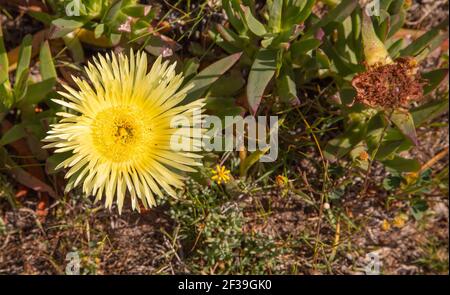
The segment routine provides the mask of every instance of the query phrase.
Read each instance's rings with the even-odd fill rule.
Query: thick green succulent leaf
[[[49,185],[35,177],[28,172],[21,168],[17,163],[12,160],[7,151],[4,147],[0,147],[0,168],[4,169],[8,173],[18,182],[36,191],[42,192],[46,192],[52,197],[56,198],[58,197],[54,190]]]
[[[27,90],[28,86],[29,73],[29,69],[27,68],[21,72],[22,74],[15,83],[13,91],[14,95],[14,102],[16,103],[20,101],[24,96]]]
[[[303,38],[298,41],[293,42],[291,45],[290,50],[292,55],[294,59],[298,57],[303,54],[306,54],[312,50],[313,50],[319,47],[321,43],[321,41],[315,38],[311,38],[303,39]]]
[[[242,53],[240,52],[226,57],[221,59],[214,63],[210,65],[194,77],[191,81],[195,86],[189,90],[185,99],[183,103],[188,103],[200,98],[212,84],[216,81],[240,59]]]
[[[3,134],[0,140],[0,146],[3,146],[9,144],[18,140],[26,136],[26,132],[23,123],[19,124],[17,124],[13,126],[13,127]]]
[[[68,18],[59,18],[57,19],[52,21],[51,31],[50,35],[50,39],[53,39],[60,38],[84,26],[88,20],[87,19],[77,18],[77,20],[72,19]]]
[[[442,69],[432,70],[432,71],[425,73],[422,74],[422,78],[427,82],[426,86],[424,88],[424,95],[426,95],[430,93],[440,86],[445,79],[448,78],[449,70],[448,68],[444,68]]]
[[[396,59],[399,55],[404,43],[404,40],[402,39],[400,39],[391,44],[388,50],[389,54],[390,55],[392,59]]]
[[[335,161],[340,158],[346,155],[356,146],[362,141],[364,137],[367,130],[365,125],[359,122],[355,122],[347,127],[345,132],[337,137],[329,141],[326,146],[324,150],[324,155],[327,159],[331,161]]]
[[[246,92],[248,105],[252,114],[255,115],[260,104],[262,97],[267,86],[271,80],[275,73],[277,65],[277,59],[278,51],[276,50],[266,49],[262,48],[256,55],[252,66],[249,74]]]
[[[130,5],[122,8],[122,12],[127,15],[129,16],[138,18],[147,16],[150,12],[151,11],[151,7],[150,5],[136,4],[134,5]]]
[[[278,95],[280,96],[280,100],[286,103],[290,103],[294,104],[298,103],[298,101],[296,85],[294,78],[294,73],[291,67],[285,65],[282,72],[278,78],[277,79],[277,83]]]
[[[420,106],[411,110],[410,112],[414,120],[415,126],[420,126],[425,123],[449,111],[449,101],[448,97],[443,99],[435,100]]]
[[[19,51],[18,62],[17,66],[15,79],[16,83],[17,84],[24,75],[23,74],[24,72],[29,70],[30,60],[31,60],[32,48],[32,37],[31,35],[27,35],[23,40],[20,47]]]
[[[438,46],[447,38],[447,34],[441,32],[440,28],[434,28],[424,34],[404,49],[400,51],[401,56],[417,56],[426,49],[433,50]]]
[[[0,25],[0,84],[2,84],[9,80],[9,71],[8,73],[9,64],[7,52],[4,43],[2,29]]]
[[[19,102],[19,107],[24,107],[24,106],[36,104],[40,102],[46,98],[47,96],[52,90],[55,84],[55,79],[51,78],[46,80],[45,80],[28,85],[26,92],[24,95],[24,99]]]
[[[358,0],[345,0],[347,1],[342,1],[333,9],[326,15],[312,26],[304,35],[310,36],[314,35],[317,30],[325,28],[328,24],[333,22],[338,23],[343,22],[347,17],[351,15],[353,11],[357,8],[358,4]]]
[[[11,90],[11,85],[9,79],[9,64],[8,55],[4,43],[3,39],[3,35],[1,25],[0,27],[0,112],[4,112],[4,108],[9,108],[13,103],[13,96]]]
[[[276,33],[280,32],[282,29],[282,25],[283,5],[284,0],[273,0],[272,4],[269,11],[269,19],[268,26],[271,32]]]
[[[416,145],[418,144],[417,134],[412,115],[408,112],[403,110],[394,110],[390,118],[390,119],[399,130]]]
[[[76,34],[68,34],[62,37],[62,38],[66,46],[70,52],[72,57],[75,62],[79,63],[83,63],[85,60],[85,56],[83,46],[81,42]]]
[[[249,7],[242,6],[244,13],[246,23],[251,32],[258,36],[263,36],[268,33],[267,32],[265,26],[254,16],[253,15]]]
[[[391,15],[394,14],[396,14],[403,10],[404,2],[406,0],[393,0],[389,5],[388,10]]]
[[[232,70],[222,76],[214,83],[212,85],[209,91],[209,96],[222,97],[230,97],[236,95],[239,91],[245,84],[245,80],[239,70],[234,71]]]
[[[402,11],[400,13],[393,15],[390,16],[390,23],[389,32],[387,36],[387,38],[390,38],[394,36],[403,26],[406,19],[406,12]]]
[[[224,129],[229,126],[226,126],[225,117],[228,116],[232,116],[232,117],[241,115],[245,110],[245,109],[235,104],[235,100],[231,97],[208,97],[206,101],[205,109],[221,119],[222,124],[222,128]]]
[[[240,175],[241,177],[245,177],[246,176],[248,171],[255,163],[259,161],[260,158],[264,156],[264,155],[270,148],[271,147],[267,147],[262,150],[259,150],[255,151],[252,153],[247,157],[245,159],[240,165]]]
[[[416,172],[420,170],[421,166],[419,162],[417,160],[413,159],[408,159],[396,156],[392,159],[383,161],[383,164],[387,167],[396,171],[397,172]]]
[[[316,1],[314,0],[309,0],[303,1],[293,1],[292,5],[287,7],[283,13],[283,17],[282,22],[285,30],[295,25],[301,24],[305,22],[311,14]]]
[[[40,65],[40,71],[42,79],[43,80],[51,79],[55,79],[55,81],[57,76],[56,72],[51,53],[48,41],[46,41],[42,44],[39,57]]]
[[[51,175],[56,173],[62,170],[63,168],[56,169],[57,166],[64,161],[69,158],[72,154],[71,152],[67,152],[63,153],[55,153],[50,156],[46,159],[45,168],[47,174]]]
[[[382,142],[377,150],[375,155],[372,154],[375,153],[375,148],[374,150],[372,146],[369,150],[376,160],[384,161],[384,160],[392,158],[397,153],[401,150],[400,149],[404,142],[404,138],[399,140],[390,140],[384,141]]]
[[[226,13],[228,19],[231,24],[237,32],[241,33],[245,31],[245,27],[241,19],[237,17],[237,15],[234,10],[233,8],[232,1],[228,0],[223,0],[222,2],[222,6]]]

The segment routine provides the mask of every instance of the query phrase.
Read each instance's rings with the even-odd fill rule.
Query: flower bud
[[[369,15],[368,16],[364,9],[362,11],[363,16],[362,29],[362,36],[364,51],[366,62],[369,67],[378,65],[382,65],[389,64],[393,62],[387,50],[383,43],[378,37],[374,29],[373,24]]]

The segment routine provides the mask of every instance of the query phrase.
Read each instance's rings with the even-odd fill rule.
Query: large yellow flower
[[[145,207],[155,205],[154,195],[161,197],[164,191],[173,196],[177,195],[173,189],[183,185],[183,172],[194,172],[193,166],[201,165],[199,155],[191,152],[200,146],[202,130],[200,128],[203,99],[182,105],[188,88],[179,89],[183,80],[182,75],[175,72],[175,64],[161,63],[161,56],[157,59],[147,74],[147,57],[145,53],[131,54],[129,58],[121,54],[95,58],[85,69],[90,82],[73,77],[80,90],[77,91],[65,85],[66,92],[60,92],[68,101],[55,99],[54,101],[71,110],[57,114],[63,118],[51,128],[44,140],[51,143],[44,147],[55,148],[55,153],[71,152],[71,156],[62,162],[57,168],[69,168],[65,177],[69,179],[66,189],[67,192],[82,182],[83,193],[96,196],[96,202],[106,195],[105,206],[111,208],[115,198],[120,213],[125,197],[130,196],[133,209],[139,210],[139,200]],[[173,149],[175,141],[178,149]]]

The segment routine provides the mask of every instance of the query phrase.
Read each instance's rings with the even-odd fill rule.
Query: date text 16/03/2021
[[[196,281],[191,281],[187,279],[178,282],[178,290],[202,290],[207,293],[213,289],[230,290],[271,290],[272,285],[270,280],[253,280],[225,279],[220,282]]]

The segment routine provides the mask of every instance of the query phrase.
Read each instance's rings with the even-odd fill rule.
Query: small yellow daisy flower
[[[218,183],[216,184],[227,183],[230,179],[230,170],[228,170],[224,167],[226,166],[216,165],[216,169],[212,169],[212,173],[215,174],[210,178],[214,181]]]
[[[67,192],[82,182],[82,191],[88,195],[96,195],[96,202],[106,196],[105,206],[111,208],[115,198],[120,214],[126,195],[130,196],[133,209],[139,210],[139,201],[146,208],[156,204],[154,195],[162,197],[164,191],[172,196],[176,195],[174,188],[182,187],[184,178],[181,172],[192,172],[196,170],[191,167],[201,165],[199,155],[189,152],[201,144],[200,137],[203,131],[199,125],[204,100],[198,100],[185,105],[180,104],[186,96],[187,88],[179,89],[183,80],[182,75],[175,72],[175,64],[169,65],[168,61],[162,63],[159,56],[147,74],[147,55],[143,53],[131,53],[129,58],[123,54],[99,56],[85,68],[90,82],[73,77],[80,90],[77,91],[63,84],[67,92],[60,92],[68,101],[56,99],[53,100],[71,111],[57,113],[62,118],[57,124],[53,125],[44,141],[50,142],[45,148],[55,148],[55,153],[71,152],[71,156],[56,167],[70,168],[65,177],[69,179],[66,189]],[[173,136],[181,132],[183,138],[188,140],[190,146],[183,146],[181,151],[173,149]],[[174,119],[184,122],[180,128],[174,127]],[[178,117],[188,118],[188,123]]]

